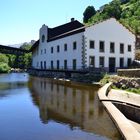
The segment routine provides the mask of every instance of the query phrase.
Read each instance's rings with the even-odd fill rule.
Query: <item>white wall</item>
[[[135,54],[135,35],[134,35],[117,21],[114,19],[112,18],[107,20],[92,26],[86,28],[85,34],[87,45],[87,66],[89,66],[89,56],[95,56],[95,67],[99,68],[99,58],[100,56],[104,56],[105,60],[105,67],[109,67],[109,57],[115,57],[116,59],[116,67],[119,67],[120,65],[120,57],[123,57],[124,59],[124,65],[127,66],[127,58],[132,58],[130,59],[134,60]],[[104,53],[100,53],[99,50],[99,41],[105,41],[105,51]],[[115,53],[110,53],[110,42],[114,42],[115,44]],[[90,40],[94,40],[95,42],[95,49],[89,49],[89,42]],[[120,43],[124,43],[124,54],[120,54]],[[132,51],[130,52],[128,52],[128,45],[132,45]]]
[[[135,53],[135,35],[134,35],[117,21],[112,18],[92,26],[86,28],[84,32],[73,35],[60,39],[49,42],[47,42],[47,33],[48,27],[44,25],[42,27],[40,30],[40,41],[42,35],[45,34],[45,41],[44,43],[40,42],[39,47],[36,51],[33,56],[33,67],[38,68],[41,68],[40,62],[42,61],[44,67],[44,61],[46,61],[47,67],[47,68],[51,68],[51,60],[53,60],[54,66],[55,69],[57,65],[57,60],[59,60],[60,64],[60,68],[64,68],[64,61],[66,58],[67,62],[68,68],[72,68],[72,63],[73,59],[77,59],[77,69],[82,67],[82,45],[83,47],[82,40],[83,35],[86,39],[85,41],[87,48],[86,54],[87,60],[86,64],[89,68],[89,56],[95,56],[95,67],[99,69],[99,57],[102,56],[104,57],[105,61],[104,67],[108,68],[109,66],[109,58],[111,57],[115,57],[116,59],[116,68],[120,67],[120,57],[124,58],[124,65],[126,68],[127,64],[127,59],[130,58],[134,61]],[[104,41],[105,43],[105,51],[104,53],[100,53],[99,48],[99,41]],[[114,42],[115,44],[115,53],[110,53],[110,42]],[[89,49],[89,41],[94,39],[95,43],[95,48],[93,49]],[[120,54],[120,43],[124,43],[124,54]],[[77,43],[77,49],[73,51],[73,42],[76,41]],[[128,45],[132,45],[132,51],[128,53]],[[64,46],[66,42],[68,51],[64,51]],[[60,52],[57,52],[57,45],[61,46],[60,47]],[[51,47],[53,47],[53,53],[51,53]],[[44,52],[45,48],[46,50],[46,55]],[[41,55],[41,51],[42,49],[43,53]],[[37,67],[37,63],[39,63],[38,67]],[[37,52],[38,50],[38,54],[37,56]]]
[[[68,68],[72,68],[73,64],[73,59],[76,59],[77,61],[77,69],[81,68],[82,66],[82,64],[81,59],[82,61],[81,55],[82,41],[82,37],[84,33],[80,33],[73,35],[60,39],[48,42],[46,40],[45,43],[41,43],[40,41],[39,50],[39,55],[34,56],[33,59],[33,67],[38,68],[41,68],[40,62],[42,61],[44,66],[44,61],[46,61],[47,68],[51,68],[51,60],[53,60],[54,68],[58,67],[57,66],[57,60],[59,60],[60,66],[60,68],[64,68],[64,60],[68,60],[67,61]],[[77,41],[77,49],[75,50],[73,50],[73,42]],[[64,44],[67,44],[67,51],[64,51]],[[57,48],[58,44],[60,47],[60,52],[57,52]],[[53,53],[51,53],[51,47],[53,47]],[[39,62],[39,66],[37,67],[37,62]],[[46,50],[46,55],[44,52],[45,48]],[[42,49],[43,53],[41,55],[41,51]],[[44,31],[43,32],[44,34]]]

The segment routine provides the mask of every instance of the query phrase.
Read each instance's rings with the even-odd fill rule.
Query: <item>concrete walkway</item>
[[[108,97],[107,95],[110,90],[111,83],[109,83],[107,84],[99,90],[98,95],[101,102],[102,102],[108,113],[114,122],[117,128],[118,128],[124,139],[129,140],[140,140],[140,135],[139,131],[135,128],[136,124],[134,124],[127,119],[112,103]],[[112,98],[116,100],[116,98],[114,97]],[[110,92],[109,94],[111,94]]]
[[[121,90],[111,89],[109,93],[108,94],[108,98],[112,100],[115,100],[124,102],[135,105],[140,107],[140,95],[138,94],[131,93],[126,91]]]

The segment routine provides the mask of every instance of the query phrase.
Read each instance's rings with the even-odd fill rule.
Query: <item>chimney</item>
[[[75,21],[75,19],[73,18],[71,18],[71,22]]]

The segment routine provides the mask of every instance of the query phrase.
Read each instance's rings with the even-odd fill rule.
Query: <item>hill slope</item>
[[[114,0],[108,4],[105,5],[100,8],[101,9],[97,11],[95,15],[90,18],[86,24],[91,25],[89,24],[93,24],[100,21],[107,19],[111,17],[115,17],[117,19],[124,25],[134,32],[138,35],[139,34],[140,36],[140,0]]]

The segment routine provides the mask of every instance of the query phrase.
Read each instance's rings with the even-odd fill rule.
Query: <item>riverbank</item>
[[[113,88],[118,89],[126,90],[132,92],[136,93],[140,93],[140,78],[131,78],[125,77],[114,75],[110,75],[105,73],[105,71],[99,70],[92,70],[85,73],[71,72],[63,70],[43,70],[33,69],[29,69],[28,72],[30,75],[40,77],[50,78],[59,80],[70,81],[82,83],[94,84],[98,84],[102,86],[109,82],[112,82],[113,84]]]
[[[113,86],[111,86],[115,89],[119,89],[124,90],[129,92],[133,92],[139,94],[140,94],[140,78],[132,78],[120,76],[114,75],[110,75],[106,74],[100,81],[100,84],[103,85],[104,85],[109,82],[113,82],[112,83]]]
[[[33,69],[29,69],[28,72],[30,75],[38,77],[50,78],[55,79],[67,80],[75,82],[84,83],[92,84],[96,82],[96,83],[100,81],[104,76],[104,71],[100,70],[89,70],[89,72],[80,71],[78,72],[74,71],[70,72],[72,71],[58,70],[43,70]]]

